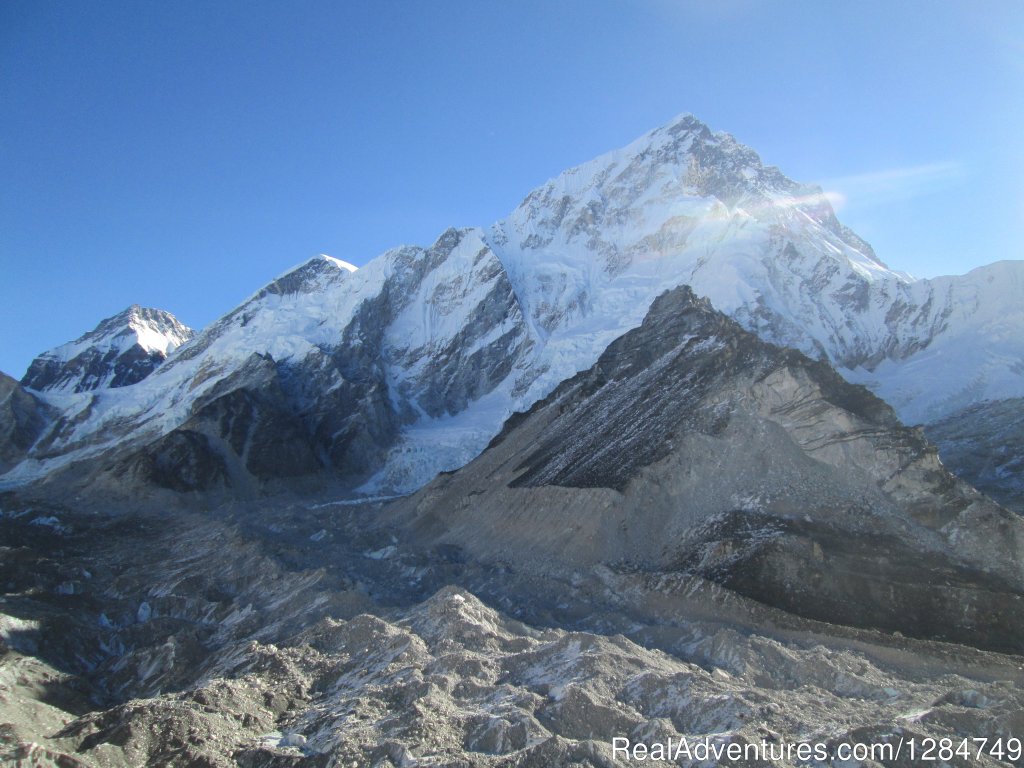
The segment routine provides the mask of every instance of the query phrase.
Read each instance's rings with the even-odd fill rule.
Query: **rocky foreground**
[[[380,514],[376,505],[237,507],[205,516],[82,513],[52,508],[12,508],[8,498],[0,526],[6,545],[0,554],[3,654],[0,658],[0,750],[3,760],[22,765],[481,766],[613,765],[627,762],[612,753],[612,739],[711,738],[723,742],[877,742],[905,737],[1006,737],[1024,732],[1024,661],[1019,657],[810,621],[750,601],[695,576],[652,574],[601,566],[563,581],[465,562],[456,550],[423,552],[404,546],[371,521]],[[955,759],[953,765],[997,765],[997,760]]]

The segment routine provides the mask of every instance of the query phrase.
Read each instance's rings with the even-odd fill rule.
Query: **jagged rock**
[[[366,765],[426,762],[470,766],[621,765],[610,750],[615,736],[641,742],[708,736],[728,742],[876,742],[897,733],[918,738],[1003,737],[1024,727],[1024,677],[1018,657],[809,621],[744,599],[695,575],[608,567],[576,568],[563,581],[531,567],[495,569],[470,558],[427,554],[394,539],[378,504],[365,508],[250,503],[231,513],[133,512],[110,516],[21,506],[7,496],[0,524],[0,582],[5,588],[0,634],[9,649],[0,659],[0,760],[77,765]],[[83,580],[82,594],[60,595],[51,588],[75,573]],[[309,545],[309,533],[327,530],[330,549]],[[59,517],[65,532],[31,522],[39,516]],[[146,622],[137,621],[142,604],[150,606]],[[389,540],[388,558],[372,557]],[[984,755],[978,765],[998,764]],[[512,429],[502,444],[517,440]]]
[[[1006,507],[1024,515],[1024,397],[984,402],[974,405],[927,426],[925,432],[939,447],[944,463],[959,476]]]
[[[46,428],[57,416],[57,412],[25,389],[16,381],[0,372],[0,472],[6,471],[26,457],[29,451]]]
[[[1023,649],[1017,608],[1024,593],[1024,522],[948,474],[919,432],[902,426],[891,409],[864,389],[845,382],[826,364],[761,341],[681,287],[658,297],[642,325],[613,342],[593,367],[566,381],[525,415],[516,418],[478,459],[394,506],[395,519],[409,526],[408,540],[422,545],[457,545],[472,557],[557,573],[600,565],[692,572],[773,606],[826,622],[880,628],[920,637],[939,637],[1017,653]]]

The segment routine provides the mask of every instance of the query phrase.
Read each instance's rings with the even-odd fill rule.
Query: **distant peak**
[[[345,261],[323,254],[319,254],[289,269],[274,279],[251,297],[249,301],[257,300],[269,295],[282,295],[304,293],[323,290],[328,286],[347,279],[347,277],[357,271],[357,267]]]
[[[145,378],[175,349],[194,337],[194,331],[180,322],[174,315],[163,310],[133,304],[117,314],[102,320],[95,328],[76,339],[41,354],[34,359],[22,381],[25,386],[38,390],[80,392],[126,386]]]
[[[690,113],[682,113],[666,123],[651,130],[634,142],[637,149],[646,146],[677,146],[685,144],[688,150],[691,144],[718,143],[733,144],[737,143],[733,137],[726,133],[714,131],[709,125]]]
[[[139,304],[133,304],[120,312],[103,320],[92,330],[78,338],[75,343],[89,340],[115,333],[123,333],[140,326],[153,327],[177,331],[181,335],[190,337],[192,333],[191,329],[184,325],[171,313],[157,308],[145,307]]]
[[[88,333],[93,333],[98,330],[119,325],[128,325],[132,320],[141,316],[144,311],[143,307],[136,303],[129,306],[117,313],[101,320],[95,329]],[[157,310],[148,310],[152,312]]]

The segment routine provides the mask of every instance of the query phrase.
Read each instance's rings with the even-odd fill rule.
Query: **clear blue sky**
[[[796,180],[822,182],[845,197],[839,217],[874,245],[882,260],[920,276],[962,272],[991,260],[1024,258],[1018,234],[1024,214],[1024,2],[652,1],[566,0],[530,2],[213,2],[62,2],[3,0],[0,17],[0,370],[20,377],[34,353],[77,336],[133,302],[169,309],[195,328],[209,323],[284,269],[321,251],[360,264],[399,242],[429,244],[446,226],[487,225],[509,212],[529,190],[563,169],[616,147],[683,112],[692,112],[716,129],[727,130]]]

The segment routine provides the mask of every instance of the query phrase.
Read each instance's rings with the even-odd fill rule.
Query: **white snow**
[[[340,268],[349,272],[353,272],[357,271],[357,267],[345,261],[330,256],[326,254],[320,254],[321,258],[327,260]]]
[[[852,381],[865,384],[897,409],[904,421],[913,424],[934,421],[975,403],[1024,396],[1024,261],[1003,261],[976,269],[963,276],[919,281],[914,287],[921,294],[920,305],[931,305],[933,312],[949,309],[943,328],[926,347],[902,360],[886,359],[871,372],[861,367],[842,372]]]
[[[383,467],[359,492],[383,496],[412,491],[441,471],[460,467],[477,455],[514,411],[525,410],[566,378],[591,366],[611,341],[641,323],[651,303],[661,292],[684,283],[762,338],[830,359],[850,380],[865,384],[891,402],[906,421],[931,420],[978,400],[1024,395],[1024,262],[1001,262],[960,277],[918,280],[880,264],[867,246],[836,223],[825,193],[789,182],[726,134],[712,134],[686,115],[624,147],[567,171],[533,191],[513,213],[487,230],[464,230],[456,247],[404,295],[386,295],[396,314],[384,331],[382,358],[393,400],[404,398],[421,416],[402,433]],[[131,387],[82,395],[46,392],[45,399],[80,422],[63,446],[71,452],[55,459],[25,461],[4,478],[11,483],[32,477],[70,460],[99,452],[124,438],[126,424],[138,439],[153,439],[184,422],[196,401],[258,353],[279,361],[299,361],[335,347],[365,301],[381,298],[389,278],[405,274],[427,256],[423,249],[403,245],[360,267],[323,255],[338,270],[312,268],[300,291],[260,291],[175,353],[147,379]],[[513,330],[525,340],[508,376],[462,411],[431,419],[416,398],[431,384],[426,363],[437,359],[473,322],[475,309],[503,278],[510,284],[519,308],[476,341],[478,348]],[[701,167],[697,147],[723,157],[719,167]],[[181,343],[152,336],[143,330],[132,337],[150,345]],[[706,185],[741,191],[718,198]],[[342,385],[338,376],[325,389]]]

